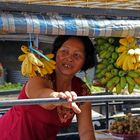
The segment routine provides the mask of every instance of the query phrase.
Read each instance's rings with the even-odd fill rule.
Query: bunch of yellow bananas
[[[32,77],[38,75],[38,74],[43,77],[44,76],[47,74],[51,74],[55,68],[55,61],[54,61],[50,59],[54,57],[54,55],[52,54],[48,54],[47,57],[51,60],[47,61],[46,59],[43,58],[43,59],[36,58],[38,57],[36,56],[31,52],[30,51],[27,46],[22,45],[21,48],[21,50],[25,53],[21,55],[18,58],[19,61],[22,61],[21,70],[21,72],[23,76],[27,76]]]
[[[121,45],[119,45],[121,46],[117,48],[117,52],[120,53],[120,54],[117,60],[116,61],[116,65],[126,71],[129,70],[135,70],[139,68],[140,68],[140,49],[136,41],[137,40],[131,37],[126,37],[128,38],[120,39],[120,41],[119,41]]]

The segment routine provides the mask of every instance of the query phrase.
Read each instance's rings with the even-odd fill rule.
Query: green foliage
[[[83,80],[90,90],[91,94],[92,94],[104,91],[106,89],[99,87],[93,86],[93,84],[86,75],[83,79]]]
[[[1,85],[0,86],[0,93],[2,91],[15,90],[19,90],[24,86],[20,83],[13,83],[9,82],[7,83],[7,82]]]

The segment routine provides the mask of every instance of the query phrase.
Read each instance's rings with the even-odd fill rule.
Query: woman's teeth
[[[71,68],[71,65],[65,64],[64,63],[64,67],[69,68]]]

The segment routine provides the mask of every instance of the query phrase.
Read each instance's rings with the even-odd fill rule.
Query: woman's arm
[[[40,106],[46,109],[51,110],[55,108],[56,106],[60,106],[61,105],[66,107],[67,108],[71,108],[73,109],[75,113],[80,113],[81,111],[78,106],[77,106],[75,102],[73,102],[71,101],[77,98],[77,97],[76,93],[72,91],[60,92],[58,92],[54,91],[52,83],[53,82],[47,79],[44,79],[40,77],[32,77],[34,78],[30,78],[26,85],[26,89],[25,90],[26,94],[28,97],[29,98],[60,98],[67,99],[68,103],[64,103],[52,104],[48,103],[50,104],[40,104]]]
[[[27,83],[26,85],[25,92],[29,99],[30,98],[49,98],[53,97],[53,93],[55,92],[53,89],[51,81],[47,79],[44,79],[40,77],[35,76],[37,77],[30,78]],[[41,107],[42,105],[42,107],[47,109],[51,109],[55,108],[55,105],[53,104],[40,104]]]
[[[80,138],[80,140],[96,140],[93,126],[92,122],[91,107],[91,103],[87,102],[89,103],[84,103],[84,104],[80,106],[81,112],[81,113],[77,115],[78,127],[79,134]]]

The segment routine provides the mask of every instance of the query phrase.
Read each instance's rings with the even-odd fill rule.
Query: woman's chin
[[[74,72],[73,72],[70,70],[64,70],[60,72],[64,75],[71,76],[72,76],[76,73]]]

